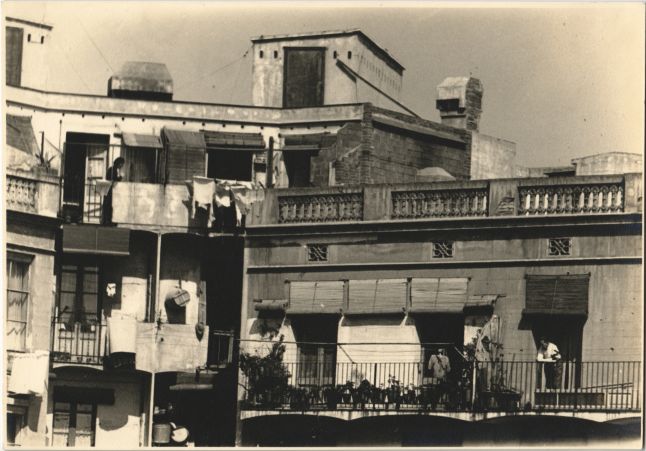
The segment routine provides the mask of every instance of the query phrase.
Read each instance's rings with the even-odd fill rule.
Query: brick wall
[[[361,144],[361,132],[362,128],[360,123],[347,123],[337,131],[336,138],[333,136],[324,140],[323,145],[318,155],[312,158],[310,167],[311,173],[310,178],[313,186],[320,187],[328,186],[330,163],[343,159],[345,155],[352,151]],[[341,184],[351,184],[358,183],[358,180],[348,179],[339,179],[339,175],[337,171],[336,180]]]

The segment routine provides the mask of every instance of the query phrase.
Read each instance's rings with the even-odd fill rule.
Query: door
[[[532,330],[537,348],[539,348],[539,341],[542,336],[556,345],[561,355],[561,380],[557,382],[561,388],[568,389],[580,386],[581,372],[581,362],[583,327],[586,318],[572,316],[572,317],[554,315],[550,316],[537,317],[533,319]]]
[[[55,447],[94,447],[95,441],[96,404],[73,402],[54,402],[53,427],[53,441],[52,445]]]
[[[336,371],[336,347],[339,317],[335,315],[304,315],[292,318],[292,324],[298,347],[297,382],[298,386],[312,386],[333,385]]]
[[[422,365],[424,378],[429,378],[431,375],[428,366],[429,361],[432,355],[436,354],[440,349],[444,349],[446,354],[449,358],[451,370],[447,376],[449,380],[458,378],[461,370],[462,360],[461,351],[463,346],[464,334],[464,315],[460,314],[419,314],[415,316],[415,322],[419,337],[422,344]]]
[[[285,48],[283,91],[283,107],[288,108],[311,107],[322,106],[324,98],[324,64],[325,48]]]

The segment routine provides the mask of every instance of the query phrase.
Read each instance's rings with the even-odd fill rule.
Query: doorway
[[[324,98],[324,66],[325,48],[304,48],[285,48],[283,91],[283,107],[288,108],[311,107],[322,106]]]

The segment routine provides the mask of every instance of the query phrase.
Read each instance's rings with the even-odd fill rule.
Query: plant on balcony
[[[248,399],[264,407],[274,408],[280,406],[288,393],[288,380],[291,375],[283,362],[283,356],[285,351],[284,340],[284,336],[281,335],[278,342],[273,343],[271,351],[267,355],[261,356],[245,352],[240,353],[240,369],[246,377],[248,382]]]

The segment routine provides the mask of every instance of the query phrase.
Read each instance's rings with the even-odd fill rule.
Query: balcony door
[[[292,324],[295,336],[298,343],[298,358],[296,376],[298,386],[316,386],[331,385],[335,384],[336,362],[336,349],[338,322],[339,318],[335,315],[303,315],[292,317]]]
[[[53,441],[52,446],[57,447],[92,447],[95,445],[96,415],[97,408],[96,404],[87,403],[73,402],[55,402],[53,416]]]
[[[54,336],[53,351],[60,354],[59,356],[76,363],[101,364],[102,350],[105,343],[105,330],[101,322],[101,310],[99,289],[101,285],[99,263],[91,258],[82,258],[76,259],[64,257],[60,270],[57,310],[54,326]]]
[[[81,219],[85,222],[96,223],[100,222],[101,214],[102,198],[96,188],[96,181],[105,177],[107,170],[109,143],[109,135],[79,133],[68,132],[66,136],[64,172],[64,178],[63,201],[65,213],[72,221],[77,222]]]

